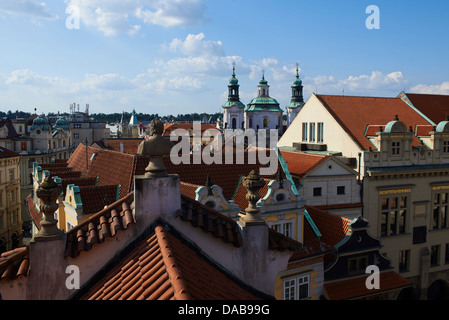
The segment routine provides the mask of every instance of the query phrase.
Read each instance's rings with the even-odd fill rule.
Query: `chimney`
[[[162,138],[163,124],[160,120],[152,120],[150,126],[150,139],[140,142],[137,153],[149,161],[144,175],[135,175],[134,186],[135,212],[142,216],[136,216],[136,220],[143,221],[143,225],[148,225],[158,218],[162,218],[168,222],[176,217],[176,212],[181,209],[180,184],[178,175],[174,174],[168,174],[164,165],[162,157],[165,155],[169,155],[174,144],[170,141]]]

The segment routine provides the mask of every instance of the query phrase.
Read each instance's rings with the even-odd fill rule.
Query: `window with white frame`
[[[302,123],[302,141],[304,142],[308,141],[308,124],[306,123]]]
[[[271,227],[273,229],[277,232],[278,232],[288,237],[293,237],[293,223],[291,222],[283,221],[281,222],[277,222],[272,224]]]
[[[313,123],[310,123],[309,126],[309,141],[311,142],[315,142],[315,125],[317,124]]]
[[[310,278],[309,274],[305,275],[300,275],[288,278],[283,281],[283,300],[302,300],[310,298]]]
[[[322,143],[324,140],[324,123],[318,123],[317,132],[317,141],[318,143]]]

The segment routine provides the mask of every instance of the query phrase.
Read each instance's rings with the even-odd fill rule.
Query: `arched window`
[[[232,129],[236,129],[237,128],[236,125],[236,118],[232,118]]]
[[[263,122],[263,126],[264,128],[268,128],[269,124],[269,119],[268,117],[264,117]]]

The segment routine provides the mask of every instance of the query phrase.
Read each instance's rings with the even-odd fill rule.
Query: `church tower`
[[[302,81],[299,77],[298,69],[298,65],[297,63],[296,72],[296,77],[291,86],[292,90],[291,102],[286,106],[287,114],[287,127],[289,126],[300,111],[304,105],[303,90]]]
[[[244,129],[244,111],[245,105],[240,101],[239,94],[239,87],[238,80],[235,75],[235,64],[233,64],[233,71],[232,76],[229,82],[228,89],[228,101],[221,107],[224,109],[223,114],[223,129]]]
[[[269,86],[267,81],[263,75],[258,85],[258,96],[252,99],[245,110],[245,119],[246,129],[250,128],[256,131],[260,129],[272,129],[279,130],[279,133],[282,134],[283,115],[283,111],[280,107],[280,105],[277,100],[269,96]]]

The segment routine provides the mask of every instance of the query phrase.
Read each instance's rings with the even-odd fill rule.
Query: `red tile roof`
[[[267,167],[267,165],[262,165],[257,161],[258,157],[256,157],[256,163],[252,164],[249,162],[251,156],[247,151],[244,155],[244,164],[238,164],[234,157],[233,164],[225,164],[225,155],[223,152],[223,159],[222,164],[217,164],[215,163],[208,165],[203,162],[199,164],[194,164],[192,155],[190,159],[190,164],[182,164],[176,165],[172,163],[169,156],[164,156],[164,163],[167,168],[167,173],[178,174],[181,181],[197,185],[204,185],[207,179],[207,175],[209,174],[213,184],[220,186],[223,190],[223,194],[226,199],[231,199],[238,185],[241,176],[248,175],[253,169],[258,171],[262,167]],[[270,176],[262,176],[265,177],[275,177],[275,175]]]
[[[185,195],[181,195],[181,211],[177,213],[177,216],[181,218],[183,221],[190,222],[192,226],[200,228],[205,232],[210,233],[217,238],[221,238],[224,242],[233,244],[236,248],[242,245],[242,240],[239,228],[235,221],[204,205]]]
[[[144,138],[130,138],[128,139],[108,139],[107,142],[108,147],[112,150],[119,152],[121,152],[121,146],[123,146],[123,152],[132,154],[136,154],[137,152],[138,147],[141,142],[144,141]]]
[[[349,225],[352,220],[329,212],[324,210],[321,210],[311,206],[305,206],[307,211],[316,225],[322,235],[321,240],[327,244],[332,247],[339,242],[348,234],[349,230]]]
[[[2,253],[0,256],[0,281],[5,280],[12,280],[16,279],[21,276],[26,276],[29,271],[29,246],[26,246],[18,248]]]
[[[16,152],[10,150],[3,147],[0,147],[0,158],[21,157],[20,156],[20,154]]]
[[[412,283],[395,272],[393,271],[380,272],[379,289],[368,289],[365,283],[370,274],[365,274],[357,278],[345,279],[333,282],[324,283],[323,288],[325,297],[330,300],[338,300],[362,298],[371,295],[389,291],[391,290],[404,288],[412,285]]]
[[[368,125],[385,125],[394,119],[397,114],[400,121],[404,122],[407,127],[418,125],[425,125],[430,124],[428,121],[407,105],[404,101],[399,98],[367,97],[349,96],[317,95],[317,97],[329,112],[362,150],[369,150],[369,147],[376,148],[365,135],[365,130]]]
[[[105,186],[85,186],[79,187],[81,200],[83,204],[83,214],[89,214],[98,212],[102,210],[106,204],[114,203],[117,199],[118,185],[107,185]]]
[[[449,95],[425,94],[420,94],[406,93],[406,95],[415,108],[421,112],[431,120],[437,125],[439,122],[447,120],[447,116],[449,116]]]
[[[123,259],[115,266],[96,284],[84,295],[81,299],[97,300],[114,300],[118,299],[129,300],[253,300],[260,299],[255,290],[241,285],[239,281],[232,279],[226,271],[218,268],[204,255],[197,249],[188,245],[171,231],[167,231],[161,224],[155,227],[154,232],[141,242]]]
[[[72,167],[74,171],[81,171],[83,177],[98,177],[98,186],[121,184],[119,197],[122,198],[132,191],[134,186],[134,175],[139,174],[143,174],[148,161],[137,155],[122,153],[116,151],[100,149],[92,147],[87,147],[83,144],[79,144],[68,161],[68,167]],[[95,152],[95,157],[91,157]],[[142,164],[138,165],[139,160]]]
[[[69,256],[73,258],[79,255],[81,251],[89,251],[95,243],[102,243],[106,237],[114,237],[118,230],[126,230],[130,224],[135,223],[135,220],[132,212],[133,208],[133,200],[134,194],[132,192],[126,196],[113,203],[107,207],[96,213],[82,223],[67,232],[67,240],[65,253],[65,257]]]
[[[281,150],[281,154],[285,161],[288,165],[288,169],[291,175],[302,177],[312,170],[318,166],[328,158],[331,156],[325,156],[321,155],[311,154],[301,152],[297,152],[287,151]]]
[[[171,134],[174,130],[179,129],[183,129],[189,131],[189,130],[193,130],[193,122],[189,122],[187,123],[164,123],[164,129],[163,136],[167,136]],[[217,129],[216,124],[201,124],[201,133],[202,133],[207,130],[212,129]]]

